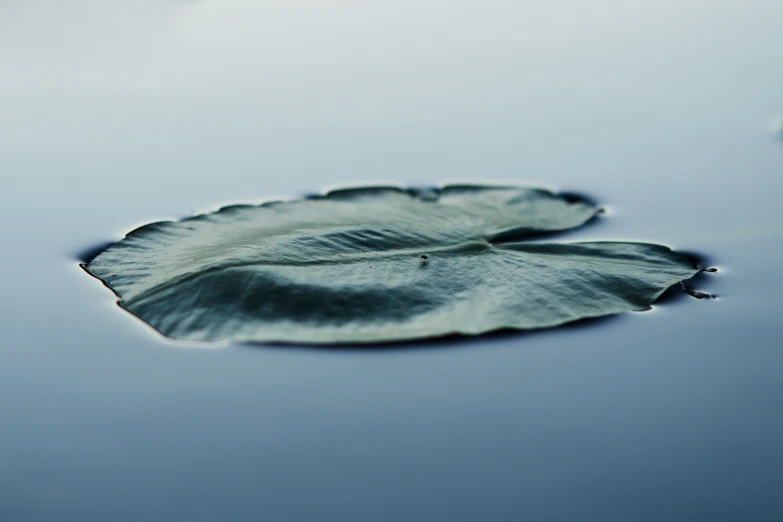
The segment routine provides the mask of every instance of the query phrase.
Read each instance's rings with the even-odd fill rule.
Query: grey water
[[[781,320],[783,277],[783,145],[770,128],[783,116],[783,3],[776,0],[601,2],[430,2],[145,0],[131,3],[30,1],[0,4],[0,521],[288,520],[783,521],[783,349]],[[674,299],[646,311],[561,329],[363,350],[194,345],[166,341],[114,305],[114,295],[78,267],[78,253],[150,221],[179,218],[227,204],[301,195],[339,184],[378,181],[417,186],[461,180],[527,183],[586,193],[610,209],[598,224],[563,238],[654,241],[704,255],[720,271],[698,280],[697,289],[717,294],[718,300]]]

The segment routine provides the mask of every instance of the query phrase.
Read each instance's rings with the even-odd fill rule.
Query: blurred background
[[[780,326],[783,165],[783,3],[773,0],[596,2],[299,0],[138,0],[134,2],[6,0],[0,3],[0,384],[0,520],[330,520],[775,521],[783,519],[783,431]],[[112,294],[78,268],[79,253],[148,222],[211,211],[224,204],[296,197],[342,184],[370,181],[422,186],[455,181],[527,183],[588,194],[610,209],[599,223],[567,238],[653,241],[701,254],[721,272],[697,283],[718,300],[675,299],[647,312],[548,331],[380,349],[342,350],[231,346],[212,349],[165,341],[115,306]]]

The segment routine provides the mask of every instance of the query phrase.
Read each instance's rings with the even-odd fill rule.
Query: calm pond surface
[[[469,521],[783,521],[783,304],[783,144],[769,128],[783,113],[783,2],[767,0],[554,3],[493,0],[482,2],[234,1],[47,2],[34,0],[0,5],[0,239],[0,521],[274,520]],[[233,203],[299,195],[335,185],[369,180],[424,185],[453,180],[524,182],[587,193],[611,209],[598,224],[562,238],[644,240],[704,254],[721,272],[699,280],[696,288],[718,294],[719,300],[673,299],[652,311],[547,331],[362,350],[226,346],[213,349],[165,340],[115,306],[112,294],[78,267],[79,252],[152,220],[178,218]]]

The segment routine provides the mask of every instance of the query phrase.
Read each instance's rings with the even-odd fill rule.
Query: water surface
[[[0,519],[12,521],[157,520],[418,520],[773,521],[783,519],[783,430],[780,325],[783,252],[783,146],[768,130],[783,111],[783,3],[772,1],[599,3],[483,2],[356,2],[145,1],[118,8],[84,0],[63,8],[38,0],[0,6],[0,215],[3,219],[0,315]],[[230,203],[296,196],[328,186],[370,180],[423,185],[449,180],[528,182],[588,193],[612,210],[596,225],[567,238],[653,241],[704,254],[722,271],[698,283],[719,300],[677,299],[654,310],[552,331],[407,346],[403,349],[345,350],[238,346],[215,349],[166,341],[116,307],[112,294],[78,268],[77,252],[150,221],[182,217]]]

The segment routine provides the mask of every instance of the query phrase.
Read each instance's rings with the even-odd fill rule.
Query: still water
[[[783,520],[783,352],[780,291],[783,286],[783,144],[769,129],[783,114],[783,3],[773,0],[619,2],[449,2],[162,0],[127,3],[28,1],[0,5],[0,216],[0,521],[299,520],[764,521]],[[721,297],[716,300],[675,299],[648,311],[549,331],[361,350],[230,346],[213,348],[166,341],[115,306],[112,294],[78,268],[78,252],[152,220],[178,218],[226,204],[300,195],[334,185],[368,180],[423,185],[455,180],[525,182],[587,193],[611,209],[597,224],[567,238],[654,241],[702,254],[721,271],[696,285]]]

